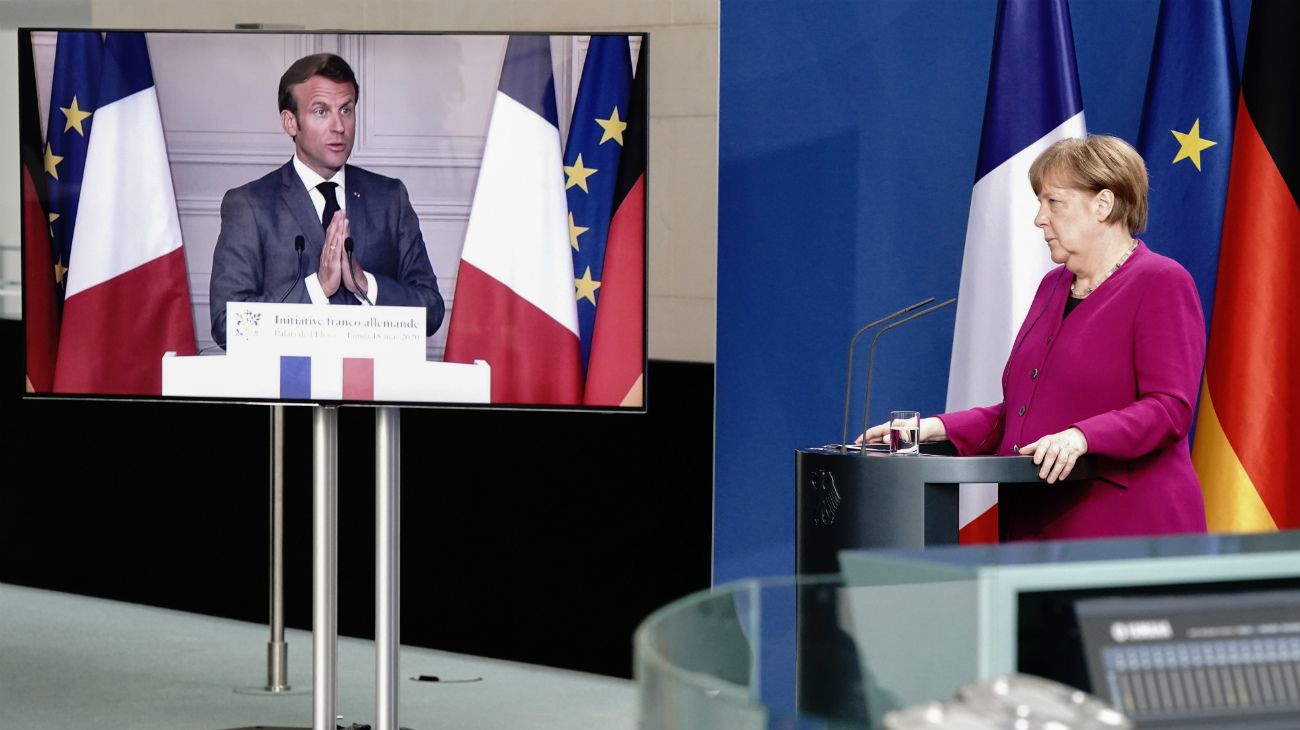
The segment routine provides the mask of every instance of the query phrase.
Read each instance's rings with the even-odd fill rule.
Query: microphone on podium
[[[354,244],[352,237],[345,238],[344,244],[349,270],[355,277],[355,267],[353,258]],[[374,302],[370,298],[368,293],[362,295],[367,304],[374,306]]]
[[[878,331],[872,341],[869,353],[868,376],[864,407],[863,427],[862,432],[866,432],[869,416],[869,409],[871,397],[871,388],[874,365],[874,357],[877,344],[880,338],[885,332],[940,310],[956,303],[958,298],[954,297],[939,304],[933,306],[900,320],[892,322]]]
[[[297,257],[298,276],[295,280],[293,284],[277,302],[283,303],[291,292],[297,287],[302,278],[302,259],[305,248],[305,238],[301,235],[297,235],[294,240],[294,247]]]
[[[862,335],[869,330],[884,323],[913,311],[934,301],[934,297],[929,297],[874,321],[860,328],[852,338],[848,354],[848,362],[846,378],[846,389],[844,401],[844,414],[842,438],[839,445],[842,454],[847,451],[847,437],[854,355],[857,342]]]

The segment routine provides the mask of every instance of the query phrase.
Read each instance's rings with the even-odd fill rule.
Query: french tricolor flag
[[[375,401],[375,362],[373,358],[342,358],[340,363],[330,359],[314,363],[313,358],[306,356],[281,356],[279,397],[283,399],[308,400],[315,398],[336,399],[356,402],[358,401]]]
[[[54,384],[55,392],[87,393],[161,394],[161,356],[170,350],[185,356],[196,352],[188,281],[179,221],[156,92],[145,37],[139,33],[108,33],[105,41],[99,105],[94,114],[94,127],[88,145],[67,277],[64,310]]]
[[[548,36],[510,36],[488,132],[458,275],[445,359],[450,362],[487,361],[491,367],[491,399],[493,403],[579,404],[582,400],[582,372],[558,118]]]
[[[1041,231],[1032,223],[1038,206],[1027,176],[1032,161],[1057,139],[1085,136],[1086,131],[1067,0],[1002,0],[999,4],[978,164],[972,196],[961,276],[947,402],[948,412],[1002,402],[1001,375],[1017,330],[1025,316],[1039,281],[1053,266]],[[997,542],[996,484],[963,484],[960,501],[961,543]]]

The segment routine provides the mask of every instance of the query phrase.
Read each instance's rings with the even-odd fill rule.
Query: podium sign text
[[[227,355],[238,357],[276,355],[396,358],[425,361],[425,309],[417,307],[369,306],[341,306],[244,302],[229,302],[227,306]]]

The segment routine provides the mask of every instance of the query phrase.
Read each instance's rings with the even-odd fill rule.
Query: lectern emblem
[[[245,310],[238,313],[234,320],[232,329],[236,337],[243,338],[255,334],[259,327],[261,317],[260,313],[248,310]]]
[[[809,488],[813,494],[813,502],[812,521],[814,526],[828,526],[834,523],[841,501],[841,496],[836,487],[832,472],[825,470],[817,470],[810,473]]]

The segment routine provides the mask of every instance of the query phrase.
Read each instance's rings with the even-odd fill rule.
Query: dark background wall
[[[402,641],[406,644],[630,677],[632,632],[649,611],[709,584],[713,366],[652,360],[647,378],[649,410],[645,415],[404,409],[401,418],[401,489]],[[0,412],[5,464],[0,489],[0,581],[259,622],[269,620],[269,406],[22,400],[22,357],[5,357]],[[340,409],[339,629],[342,635],[373,638],[374,414],[367,408]],[[286,622],[292,628],[311,628],[311,408],[286,408]],[[0,320],[0,352],[22,353],[21,324]]]
[[[847,342],[859,326],[929,295],[942,300],[957,293],[988,78],[997,2],[946,0],[722,0],[720,102],[715,581],[794,572],[794,450],[840,439]],[[1114,134],[1136,143],[1160,0],[1068,0],[1088,132]],[[944,410],[954,321],[952,308],[884,335],[877,353],[871,420],[879,423],[892,408],[915,408],[928,415]],[[1240,60],[1251,0],[1229,0]],[[859,359],[852,426],[861,429],[866,357]]]

